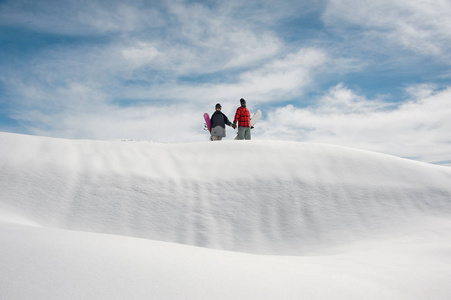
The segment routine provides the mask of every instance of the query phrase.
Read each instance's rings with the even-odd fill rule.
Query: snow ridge
[[[269,141],[254,141],[187,144],[163,144],[140,142],[66,140],[1,133],[0,173],[0,220],[25,224],[38,224],[44,227],[94,232],[136,237],[203,247],[259,254],[283,254],[298,255],[330,250],[332,246],[339,246],[352,241],[396,234],[438,218],[449,218],[451,211],[451,169],[369,152],[328,145]]]

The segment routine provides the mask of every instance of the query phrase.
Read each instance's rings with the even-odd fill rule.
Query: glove
[[[236,127],[236,121],[234,121],[232,125],[232,128],[235,129],[236,129],[237,125]]]

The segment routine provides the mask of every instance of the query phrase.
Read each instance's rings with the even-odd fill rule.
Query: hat
[[[215,107],[215,109],[219,109],[217,108],[221,109],[222,108],[220,104],[218,102]]]
[[[244,98],[241,98],[240,101],[241,104],[245,104],[246,102]]]

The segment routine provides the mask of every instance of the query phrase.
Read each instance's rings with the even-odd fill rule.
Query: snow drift
[[[353,240],[390,232],[435,216],[449,217],[451,212],[451,169],[379,154],[326,145],[263,141],[184,144],[175,145],[144,142],[98,141],[76,141],[6,134],[2,134],[0,192],[3,209],[44,227],[106,233],[242,252],[266,254],[302,254]]]
[[[378,297],[410,300],[412,296],[439,297],[451,292],[444,279],[451,275],[448,237],[451,212],[451,169],[381,154],[321,144],[267,141],[231,141],[190,144],[160,144],[142,141],[100,141],[68,140],[0,133],[0,221],[2,236],[0,253],[16,278],[0,289],[10,299],[20,299],[11,287],[20,282],[20,271],[33,267],[20,258],[38,253],[33,264],[35,274],[41,265],[52,270],[45,274],[49,288],[61,274],[45,253],[50,252],[71,265],[76,271],[79,264],[93,266],[104,260],[85,280],[79,279],[82,294],[72,294],[74,298],[95,289],[89,282],[118,289],[114,283],[107,284],[102,272],[124,272],[135,279],[115,296],[105,291],[95,298],[147,297],[149,293],[160,298],[182,297],[187,298],[267,298],[332,297],[336,299],[368,296],[366,290]],[[391,270],[391,278],[375,266],[387,266],[396,261],[405,272],[401,277],[396,268]],[[369,266],[375,270],[367,281],[360,276],[362,271],[354,264]],[[180,244],[232,251],[236,253],[178,246],[177,250],[168,250]],[[58,293],[75,293],[75,288],[65,281]],[[140,254],[131,258],[124,244],[132,245]],[[441,259],[425,259],[427,253],[439,253]],[[158,288],[146,286],[146,280],[159,282]],[[271,255],[291,255],[291,259],[286,261]],[[383,255],[377,256],[369,250],[379,247]],[[164,283],[170,277],[179,290]],[[420,274],[430,265],[426,281]],[[403,244],[394,250],[391,245],[395,240]],[[35,295],[37,289],[29,287],[27,295]],[[183,262],[185,253],[192,259],[190,263]],[[362,248],[371,260],[362,259]],[[329,255],[341,255],[338,263]],[[438,248],[424,249],[424,243]],[[51,291],[41,297],[55,296]],[[156,263],[155,257],[168,263]],[[347,276],[343,268],[352,270]],[[170,259],[161,252],[171,253]],[[405,256],[406,249],[413,256]],[[94,243],[97,250],[90,252]],[[411,241],[420,241],[421,247]],[[361,289],[352,289],[357,283]],[[355,262],[342,263],[357,258]]]

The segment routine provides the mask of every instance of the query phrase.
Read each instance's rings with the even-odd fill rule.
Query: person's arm
[[[240,112],[240,108],[238,108],[235,115],[233,125],[232,123],[232,127],[235,129],[237,127],[236,123],[237,125],[237,121],[239,118],[240,114],[239,110]]]
[[[213,118],[215,114],[215,111],[211,116],[210,121],[211,125],[213,122]]]
[[[231,126],[232,125],[232,121],[231,123],[225,114],[224,115],[225,124],[228,124],[226,125]]]

